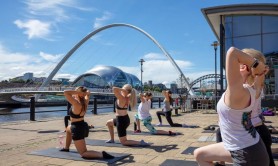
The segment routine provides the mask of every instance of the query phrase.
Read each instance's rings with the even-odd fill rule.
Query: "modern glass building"
[[[267,63],[270,67],[270,71],[267,77],[266,82],[266,94],[278,94],[278,23],[278,4],[239,4],[237,5],[231,5],[211,7],[202,9],[202,11],[206,19],[220,44],[220,73],[221,77],[220,81],[221,87],[221,92],[223,92],[223,73],[226,51],[232,46],[236,47],[240,49],[247,48],[253,48],[258,50],[265,54],[267,61]]]
[[[141,83],[139,79],[134,75],[127,73],[124,72],[118,68],[111,66],[98,66],[89,71],[91,72],[90,73],[86,73],[80,76],[74,80],[72,84],[76,86],[85,86],[91,88],[99,88],[103,89],[107,88],[111,88],[112,86],[121,87],[125,84],[130,84],[135,88],[136,88],[140,87]]]

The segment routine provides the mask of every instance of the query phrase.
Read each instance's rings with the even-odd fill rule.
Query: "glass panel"
[[[256,34],[260,34],[261,32],[261,17],[259,16],[234,16],[233,19],[233,35],[234,37],[241,36],[252,35]],[[251,27],[253,28],[250,28]]]
[[[226,48],[225,52],[227,52],[228,49],[232,46],[233,46],[232,43],[232,38],[227,38],[229,39],[225,39],[225,50]]]
[[[249,48],[251,48],[261,51],[261,35],[254,35],[256,36],[252,36],[242,37],[234,38],[234,46],[240,49]]]
[[[276,52],[278,51],[278,33],[273,33],[275,34],[264,34],[263,37],[263,53],[267,53]]]
[[[276,16],[263,16],[263,25],[262,23],[263,30],[262,28],[263,32],[264,33],[278,32],[278,17]]]
[[[225,38],[229,38],[232,37],[232,17],[230,16],[226,17],[225,18]]]

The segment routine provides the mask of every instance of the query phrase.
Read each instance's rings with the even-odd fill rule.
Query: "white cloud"
[[[59,60],[61,58],[62,54],[54,55],[49,54],[42,52],[40,52],[39,55],[46,60],[49,61],[53,62],[57,62],[57,60]]]
[[[25,29],[24,34],[27,34],[29,39],[36,38],[44,38],[46,39],[50,33],[51,24],[47,22],[42,22],[38,20],[31,20],[25,21],[17,20],[13,22],[17,25],[17,27],[21,29]]]
[[[108,12],[104,12],[104,14],[100,17],[95,19],[94,26],[93,25],[94,29],[95,29],[99,28],[103,26],[107,20],[111,19],[112,15],[112,13]]]
[[[145,60],[152,59],[165,59],[167,58],[163,55],[158,53],[149,53],[143,56],[145,57],[142,59],[147,59]]]
[[[80,6],[76,0],[50,0],[46,1],[36,0],[27,0],[26,3],[28,11],[31,15],[36,16],[43,17],[41,16],[51,17],[54,21],[55,22],[59,22],[67,20],[72,18],[73,17],[70,13],[66,11],[66,7],[69,8],[74,8],[79,10],[86,11],[95,10],[91,8],[87,8]]]
[[[18,76],[22,76],[24,73],[29,72],[33,72],[35,77],[47,77],[52,70],[53,70],[56,65],[57,64],[50,61],[46,61],[46,59],[44,59],[38,56],[20,53],[8,51],[4,46],[0,44],[0,60],[1,58],[0,65],[0,71],[6,71],[1,73],[0,74],[0,81],[3,80],[7,80]],[[49,55],[49,57],[57,57],[57,55],[53,55],[53,56]]]

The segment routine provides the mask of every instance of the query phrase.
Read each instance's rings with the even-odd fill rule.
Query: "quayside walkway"
[[[209,125],[217,125],[217,114],[204,110],[187,113],[180,113],[180,116],[173,116],[173,122],[183,123],[191,125],[197,125],[201,127],[197,128],[172,128],[168,126],[156,127],[157,129],[177,131],[182,133],[182,135],[174,136],[159,136],[146,134],[147,130],[141,123],[141,127],[144,133],[145,134],[133,134],[133,123],[128,127],[129,139],[139,140],[144,139],[145,141],[153,143],[152,146],[143,148],[133,147],[125,147],[121,146],[115,147],[111,147],[100,145],[89,145],[86,147],[90,150],[105,151],[109,152],[130,154],[128,157],[108,165],[114,165],[143,166],[141,165],[152,166],[158,165],[171,166],[180,165],[193,166],[197,165],[192,154],[181,154],[188,152],[196,147],[198,147],[214,143],[215,139],[215,133],[203,133],[203,128]],[[48,119],[36,121],[26,121],[12,122],[0,124],[0,166],[72,166],[107,165],[107,162],[101,162],[93,160],[87,161],[81,161],[34,155],[30,155],[31,152],[38,151],[59,147],[59,136],[63,134],[64,126],[63,118],[57,118],[55,119]],[[109,135],[108,131],[105,125],[106,121],[114,117],[114,113],[104,113],[106,114],[92,115],[86,115],[86,121],[90,124],[96,125],[96,129],[91,129],[88,139],[93,140],[104,140],[108,139]],[[273,123],[266,125],[278,126],[278,118],[275,116],[266,117],[266,120]],[[153,124],[159,123],[155,113],[158,110],[154,108],[151,112],[153,116]],[[133,122],[135,112],[129,112],[130,119]],[[166,123],[166,118],[162,118],[165,125]],[[75,150],[75,148],[72,144],[71,150]],[[118,140],[117,135],[114,137]],[[273,145],[275,148],[276,144]]]

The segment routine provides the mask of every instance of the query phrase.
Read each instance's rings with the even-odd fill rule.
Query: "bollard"
[[[33,96],[31,97],[30,98],[30,121],[35,121],[35,97]]]
[[[71,105],[68,101],[67,104],[67,115],[69,115],[69,111],[71,107]]]
[[[94,107],[93,110],[93,114],[97,114],[97,98],[94,98],[94,102],[93,103]]]
[[[115,108],[116,110],[115,106],[116,98],[114,96],[113,101],[113,111],[116,112],[116,111]]]
[[[159,108],[161,108],[161,99],[159,97]]]

